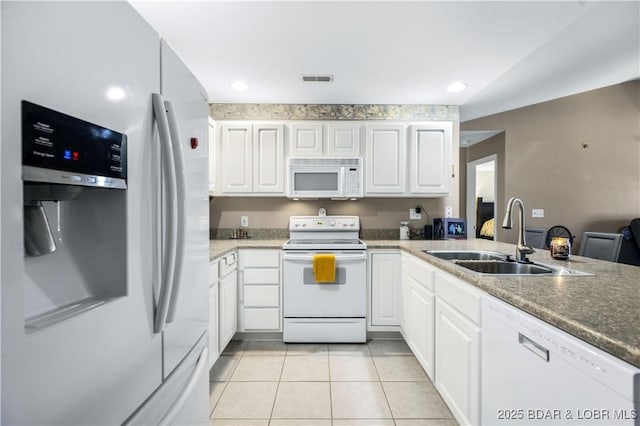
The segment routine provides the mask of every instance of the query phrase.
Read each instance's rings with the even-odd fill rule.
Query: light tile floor
[[[453,426],[458,424],[404,341],[400,340],[373,340],[365,344],[286,344],[280,341],[250,341],[231,341],[210,372],[211,425],[314,426]]]

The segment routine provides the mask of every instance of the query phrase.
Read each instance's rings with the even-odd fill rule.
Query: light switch
[[[241,216],[241,218],[240,223],[241,227],[248,227],[248,216]]]
[[[532,212],[531,217],[536,218],[543,218],[544,216],[544,209],[532,209]]]

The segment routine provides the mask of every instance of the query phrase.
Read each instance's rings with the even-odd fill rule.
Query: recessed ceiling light
[[[126,93],[124,89],[122,87],[118,86],[110,86],[105,92],[106,98],[112,101],[119,101],[125,98],[126,97]]]
[[[240,81],[235,81],[231,83],[230,84],[230,85],[234,90],[239,91],[244,91],[248,89],[248,85],[244,82]]]
[[[468,84],[458,81],[452,83],[448,86],[446,90],[450,93],[457,93],[462,91],[466,89]]]

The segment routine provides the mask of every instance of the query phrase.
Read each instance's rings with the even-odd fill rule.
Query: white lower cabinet
[[[396,250],[392,251],[388,250],[369,251],[369,324],[369,330],[382,331],[396,330],[400,326],[402,314],[402,268],[401,253]]]
[[[220,352],[219,347],[219,340],[218,336],[219,332],[219,322],[218,318],[219,310],[218,296],[219,288],[219,278],[218,259],[209,264],[209,326],[208,330],[209,342],[209,368],[213,365],[218,358]]]
[[[240,253],[239,331],[281,331],[281,286],[280,249],[242,249]]]
[[[460,424],[480,424],[480,342],[481,338],[480,309],[480,301],[484,292],[469,284],[444,272],[438,271],[435,276],[436,289],[435,308],[435,386]]]
[[[402,329],[405,340],[429,377],[434,380],[434,276],[435,269],[423,261],[411,255],[403,254],[403,325]]]
[[[237,312],[238,301],[237,296],[238,292],[237,275],[237,254],[234,252],[220,259],[219,264],[220,271],[219,292],[219,342],[220,340],[219,349],[222,352],[237,331]]]

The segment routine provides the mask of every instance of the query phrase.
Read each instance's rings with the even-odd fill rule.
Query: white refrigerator
[[[1,1],[1,35],[0,254],[1,424],[46,425],[179,424],[208,424],[207,324],[208,320],[208,188],[207,99],[205,90],[176,54],[127,2],[21,2]],[[66,128],[61,130],[44,119],[24,120],[29,106],[69,123],[85,123],[98,142],[85,141]],[[95,153],[107,136],[124,141],[102,157]],[[94,175],[90,168],[99,163],[123,179]],[[41,133],[26,145],[31,126]],[[62,170],[50,171],[49,164],[62,164]],[[74,169],[79,163],[87,164],[88,170]]]

